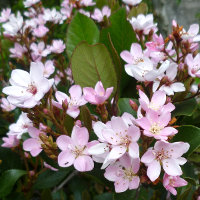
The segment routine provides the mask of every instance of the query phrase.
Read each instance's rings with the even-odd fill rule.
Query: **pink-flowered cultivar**
[[[166,173],[165,172],[163,179],[163,185],[165,188],[167,190],[174,195],[177,195],[177,192],[175,188],[177,187],[181,187],[187,185],[187,181],[186,181],[182,178],[179,176],[171,176]]]
[[[108,99],[113,91],[113,87],[108,88],[105,90],[101,81],[98,81],[97,84],[96,84],[94,89],[89,87],[87,87],[83,88],[84,99],[90,103],[93,104],[97,105],[102,104]]]
[[[106,168],[104,176],[107,179],[110,181],[114,182],[115,187],[115,191],[118,193],[126,191],[128,189],[132,190],[138,188],[140,183],[140,179],[138,175],[137,174],[139,170],[140,165],[140,161],[139,158],[134,159],[130,158],[127,154],[123,155],[119,160],[119,161],[112,165]]]
[[[80,113],[80,111],[79,107],[85,105],[87,102],[84,98],[82,94],[82,90],[80,86],[78,85],[73,85],[69,90],[69,92],[70,96],[62,92],[58,91],[57,91],[55,95],[58,102],[54,101],[53,100],[53,105],[61,109],[62,109],[63,102],[66,105],[67,109],[67,114],[74,118],[77,118]]]
[[[61,152],[58,157],[58,162],[59,166],[64,167],[68,167],[72,165],[74,165],[75,169],[79,171],[90,171],[94,168],[94,163],[91,157],[88,152],[88,149],[92,144],[93,146],[92,142],[89,142],[89,135],[88,131],[85,127],[81,127],[75,126],[74,127],[72,131],[71,137],[63,135],[58,137],[57,141],[56,142]]]
[[[180,142],[170,143],[163,141],[157,141],[154,146],[154,148],[152,148],[148,149],[142,157],[141,160],[147,167],[147,175],[151,181],[155,181],[159,176],[161,172],[161,166],[162,166],[165,172],[169,175],[174,176],[178,176],[182,175],[182,171],[180,165],[181,165],[185,164],[187,160],[181,156],[188,151],[189,147],[189,143]]]
[[[12,154],[21,156],[19,160],[27,172],[28,178],[23,176],[17,189],[17,194],[23,184],[23,193],[27,198],[26,190],[36,195],[33,185],[44,187],[40,182],[45,173],[49,173],[48,180],[51,180],[51,173],[57,180],[48,182],[55,187],[52,194],[57,194],[58,190],[65,191],[65,184],[71,189],[67,192],[73,199],[74,185],[72,178],[78,174],[78,179],[89,179],[97,172],[98,176],[93,181],[88,181],[88,186],[93,182],[95,191],[88,190],[91,199],[96,199],[96,195],[106,191],[109,197],[111,192],[122,193],[132,189],[136,194],[135,199],[142,198],[141,193],[151,188],[152,194],[157,194],[154,189],[162,186],[166,189],[167,199],[172,195],[176,195],[180,199],[178,187],[187,186],[187,181],[182,178],[188,176],[182,166],[187,162],[192,162],[193,150],[198,148],[196,133],[198,132],[199,120],[198,108],[200,89],[199,81],[200,75],[199,24],[192,24],[187,31],[173,19],[171,33],[166,37],[159,32],[152,13],[141,14],[140,9],[146,8],[147,4],[141,0],[104,1],[84,0],[64,0],[57,2],[56,7],[47,8],[45,0],[23,0],[25,11],[16,11],[14,14],[10,8],[2,10],[0,14],[0,24],[2,35],[0,39],[0,76],[2,92],[0,99],[0,121],[2,146]],[[107,185],[99,189],[95,181],[99,176],[103,180],[112,182],[113,186]],[[3,155],[0,164],[4,165],[5,161]],[[184,126],[187,121],[194,126]],[[191,144],[191,151],[184,156]],[[194,193],[193,198],[199,197]],[[6,137],[2,134],[6,130]],[[184,137],[182,141],[176,139]],[[184,187],[180,194],[184,194]],[[82,42],[87,41],[88,45]],[[198,172],[194,167],[193,171]]]

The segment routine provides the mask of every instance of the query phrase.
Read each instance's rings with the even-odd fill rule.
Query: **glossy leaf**
[[[197,103],[194,97],[193,99],[191,99],[178,103],[175,104],[175,108],[176,107],[172,114],[174,116],[179,116],[183,115],[187,116],[191,116],[196,109],[197,107]]]
[[[12,190],[13,187],[19,178],[26,174],[27,172],[23,170],[13,169],[12,170],[8,170],[4,172],[0,178],[0,197],[4,197],[8,195]]]
[[[114,193],[113,196],[113,200],[121,200],[130,199],[134,199],[136,195],[136,191],[138,190],[128,190],[122,193]]]
[[[105,88],[107,88],[113,86],[115,91],[117,87],[117,77],[111,57],[106,47],[102,44],[92,45],[88,45],[88,44],[84,42],[80,44],[79,44],[75,50],[72,57],[71,62],[71,67],[73,76],[76,84],[78,84],[83,87],[94,87],[98,81],[102,81],[103,84]]]
[[[93,20],[86,16],[78,12],[74,17],[68,28],[67,35],[66,43],[67,53],[70,59],[75,48],[79,43],[83,41],[86,41],[90,44],[96,44],[99,40],[99,31],[96,25]]]
[[[132,109],[129,103],[130,98],[121,98],[120,100],[119,98],[118,104],[119,110],[119,114],[121,115],[125,112],[127,112],[131,114],[135,117],[137,116],[137,112]],[[135,101],[138,105],[138,101],[134,99],[131,100]]]
[[[111,25],[107,28],[105,28],[101,31],[100,40],[103,43],[108,47],[109,45],[109,40],[108,33],[110,33],[110,36],[114,46],[120,56],[120,53],[124,50],[130,50],[131,45],[132,43],[137,41],[136,38],[135,34],[131,25],[127,20],[126,17],[126,11],[124,7],[113,14],[111,15],[110,19],[110,23]]]
[[[191,153],[200,147],[200,129],[194,126],[186,125],[179,127],[178,130],[180,132],[178,132],[173,139],[174,142],[182,141],[184,142],[188,142],[190,145],[190,147],[188,151],[184,156],[185,157],[187,157],[192,154]]]
[[[70,172],[71,168],[67,168],[66,170],[62,170],[56,171],[48,170],[39,175],[36,181],[34,186],[32,187],[35,189],[45,189],[53,187],[60,183],[63,179],[64,180],[68,173]]]

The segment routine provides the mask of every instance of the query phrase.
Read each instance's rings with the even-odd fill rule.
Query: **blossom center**
[[[85,148],[85,146],[75,146],[71,151],[75,156],[76,158],[84,154],[83,153],[83,152]]]
[[[153,134],[158,135],[159,135],[161,130],[162,130],[162,126],[161,128],[157,123],[156,123],[152,124],[152,125],[149,131]]]
[[[127,168],[129,169],[123,169],[124,174],[123,178],[126,179],[130,180],[129,181],[129,182],[133,180],[132,179],[136,176],[133,172],[131,168]]]
[[[161,162],[163,159],[166,159],[170,157],[169,153],[168,155],[169,152],[162,149],[161,151],[156,152],[155,156],[157,161]]]
[[[36,86],[31,84],[31,86],[30,84],[27,90],[29,92],[34,95],[37,93],[37,87]]]

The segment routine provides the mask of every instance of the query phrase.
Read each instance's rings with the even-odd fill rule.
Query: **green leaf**
[[[137,190],[128,190],[128,191],[121,193],[114,193],[113,196],[113,200],[122,200],[135,199],[134,196],[135,198]]]
[[[35,189],[45,189],[53,187],[60,183],[63,179],[64,180],[67,175],[70,171],[71,170],[73,169],[69,168],[65,169],[67,170],[62,170],[56,171],[48,170],[39,175],[33,187]]]
[[[183,115],[188,116],[192,116],[193,112],[195,111],[197,107],[197,103],[195,99],[195,98],[191,99],[178,103],[175,103],[175,109],[172,113],[173,116],[179,116]]]
[[[113,86],[115,91],[117,87],[117,77],[111,57],[106,47],[102,44],[92,45],[88,45],[88,44],[84,42],[80,44],[79,44],[75,50],[72,56],[71,63],[72,74],[76,84],[78,84],[83,87],[94,87],[98,81],[102,81],[104,88],[107,88]]]
[[[113,200],[112,195],[112,193],[105,193],[101,194],[97,196],[95,196],[94,200]]]
[[[196,186],[197,184],[195,180],[189,177],[184,177],[185,180],[192,185]]]
[[[135,117],[137,117],[137,112],[132,109],[129,103],[129,100],[132,98],[120,98],[118,102],[119,111],[119,115],[121,115],[125,112],[127,112],[131,114]],[[132,100],[138,104],[138,100],[132,99]]]
[[[82,106],[80,110],[80,118],[83,123],[83,125],[87,128],[90,133],[92,129],[92,120],[90,112],[88,108],[86,107],[88,106]]]
[[[67,35],[66,43],[67,53],[69,57],[70,58],[76,46],[82,41],[86,41],[90,44],[96,44],[99,40],[99,31],[96,25],[93,20],[86,16],[78,12],[72,20],[68,28]]]
[[[23,165],[22,164],[22,160],[21,160],[19,155],[11,150],[11,149],[6,148],[2,147],[0,147],[0,160],[2,160],[2,162],[0,166],[0,172],[2,173],[4,171],[11,169],[21,169]]]
[[[4,172],[0,178],[0,197],[4,197],[8,195],[12,190],[12,189],[14,186],[17,180],[22,176],[26,174],[26,171],[22,170],[14,169],[10,170],[8,170]]]
[[[118,58],[114,55],[113,57],[113,49],[115,49],[117,53],[119,58],[120,58],[120,53],[125,50],[130,50],[131,44],[137,41],[135,33],[131,25],[127,20],[126,12],[125,8],[120,9],[111,15],[109,19],[110,19],[110,26],[106,28],[102,29],[100,36],[100,41],[105,44],[114,59]],[[130,79],[132,82],[134,78],[129,77],[126,73],[124,69],[124,67],[123,66],[121,72],[120,70],[121,82],[121,88],[122,90],[126,88],[129,84]],[[116,67],[118,72],[120,68],[118,67],[120,66],[116,65],[116,61],[114,61]],[[122,66],[125,63],[121,58],[121,60]]]
[[[60,191],[54,192],[52,194],[53,200],[66,200],[67,198],[65,192],[62,190],[58,190]]]
[[[137,7],[133,7],[130,11],[128,15],[128,18],[131,19],[133,17],[135,17],[139,15],[140,14],[147,14],[148,12],[148,7],[146,3],[140,3]]]
[[[109,44],[109,40],[108,33],[110,33],[111,41],[112,41],[114,46],[118,53],[119,55],[122,51],[126,50],[130,50],[131,45],[132,43],[137,41],[136,38],[136,36],[130,23],[127,21],[126,10],[125,8],[122,8],[110,16],[110,27],[102,29],[100,37],[100,41],[106,45],[108,48]]]
[[[174,142],[181,141],[186,142],[190,144],[190,147],[188,151],[185,155],[184,157],[187,157],[192,154],[192,152],[196,150],[199,146],[200,148],[200,129],[194,126],[189,125],[185,125],[178,128],[179,133],[175,135],[175,137],[173,139]]]

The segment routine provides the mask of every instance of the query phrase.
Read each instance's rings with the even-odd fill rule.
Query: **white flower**
[[[140,45],[136,43],[133,43],[131,47],[131,48],[130,52],[125,50],[119,55],[121,56],[123,60],[125,60],[128,64],[125,65],[125,70],[127,74],[133,77],[139,81],[153,81],[159,76],[164,73],[168,66],[169,66],[169,62],[167,61],[166,61],[161,65],[159,69],[154,68],[152,61],[147,57],[144,54]]]
[[[22,112],[18,119],[16,123],[11,124],[9,127],[9,133],[8,131],[7,135],[16,135],[18,139],[20,139],[22,135],[22,134],[27,132],[29,127],[33,127],[31,126],[33,125],[31,121],[27,116],[27,114]]]
[[[52,10],[48,9],[44,9],[44,13],[43,17],[45,21],[49,21],[55,23],[55,24],[60,23],[62,23],[63,19],[63,15],[54,8]]]
[[[129,5],[134,6],[140,3],[142,0],[122,0],[124,3]]]
[[[4,112],[9,112],[15,109],[17,107],[9,103],[9,101],[5,98],[3,98],[2,97],[0,106]]]
[[[153,92],[155,92],[158,88],[160,84],[161,79],[164,78],[166,79],[166,83],[162,85],[158,90],[165,91],[167,95],[174,95],[174,92],[181,92],[185,91],[185,87],[183,83],[179,82],[175,82],[176,74],[177,76],[178,67],[176,63],[170,63],[170,64],[166,71],[166,74],[164,74],[158,79],[154,81],[153,88]]]
[[[39,0],[26,0],[24,1],[24,5],[27,9],[27,7],[30,7],[35,4],[41,1]]]
[[[36,63],[32,62],[30,68],[30,73],[20,69],[16,69],[12,71],[10,81],[11,86],[10,86],[3,88],[3,93],[7,94],[8,96],[8,101],[12,104],[18,107],[31,108],[38,104],[39,102],[47,92],[48,92],[52,85],[54,81],[53,79],[48,80],[44,77],[43,73],[44,69],[39,65]]]
[[[13,13],[9,18],[9,21],[7,23],[3,24],[4,32],[5,35],[16,36],[17,34],[21,29],[23,25],[23,18],[20,13],[19,11],[17,14],[17,15],[16,17]]]
[[[146,15],[146,16],[142,14],[140,14],[136,17],[138,18],[133,17],[129,20],[132,26],[135,31],[143,31],[143,34],[148,35],[151,30],[153,30],[155,33],[157,30],[157,24],[154,24],[153,19],[153,15],[151,14]]]

